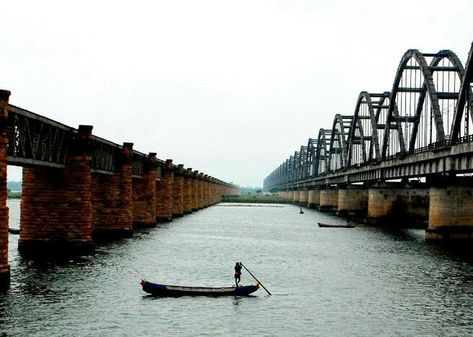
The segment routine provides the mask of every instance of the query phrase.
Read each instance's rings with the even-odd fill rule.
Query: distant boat
[[[236,287],[200,287],[182,286],[166,285],[149,282],[145,280],[141,280],[140,284],[145,292],[155,296],[246,296],[258,290],[260,284]]]
[[[300,209],[300,214],[304,214],[304,213],[301,207]]]
[[[20,234],[20,229],[9,228],[9,230],[8,230],[10,234],[16,234],[16,235]]]
[[[318,225],[319,227],[328,228],[354,228],[355,226],[354,224],[350,224],[350,223],[343,225],[340,224],[334,225],[327,224],[321,223],[319,221]]]

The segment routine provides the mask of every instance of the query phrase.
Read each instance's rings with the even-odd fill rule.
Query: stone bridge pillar
[[[199,174],[197,170],[193,172],[192,179],[192,210],[193,212],[199,210],[199,187],[198,176]]]
[[[157,169],[158,165],[156,153],[149,153],[148,157],[144,166],[143,178],[133,178],[133,221],[135,226],[144,227],[154,227],[156,224],[156,189]]]
[[[198,176],[198,207],[199,209],[203,209],[204,207],[204,174],[202,173],[201,172]]]
[[[466,244],[469,248],[473,239],[473,177],[454,177],[446,178],[437,178],[431,183],[430,192],[429,219],[428,227],[425,234],[427,241],[436,241],[451,244]]]
[[[92,174],[92,197],[93,219],[93,234],[95,238],[107,239],[117,237],[131,237],[133,233],[133,206],[132,175],[133,143],[123,143],[116,172],[110,175],[104,174]]]
[[[9,213],[7,205],[7,198],[8,194],[7,187],[7,168],[8,130],[7,126],[8,118],[8,105],[10,92],[6,90],[0,90],[0,292],[1,292],[9,288],[10,282],[10,267],[8,261]]]
[[[292,191],[288,191],[287,194],[287,200],[291,203],[293,202],[294,196],[294,191],[290,190]]]
[[[299,194],[299,205],[306,207],[308,203],[308,190],[304,189],[305,190],[301,190]]]
[[[211,200],[211,205],[214,205],[217,201],[216,189],[216,185],[215,178],[212,178],[210,186]]]
[[[336,188],[328,188],[324,189],[320,189],[320,199],[319,210],[324,211],[331,211],[329,212],[337,211],[338,207],[338,189]]]
[[[209,177],[210,176],[206,175],[204,177],[204,208],[208,207],[210,204],[211,203],[210,198],[210,188]]]
[[[429,202],[429,189],[422,185],[410,186],[405,183],[379,183],[374,186],[370,187],[368,193],[368,211],[367,222],[373,224],[390,223],[394,223],[398,226],[410,225],[424,221],[428,218]]]
[[[184,214],[184,168],[183,164],[179,164],[175,169],[174,173],[173,190],[173,211],[172,213],[173,217],[182,217]]]
[[[299,203],[300,193],[300,191],[298,190],[294,190],[292,196],[292,203],[297,204]]]
[[[349,186],[342,186],[338,191],[338,204],[337,215],[342,216],[359,216],[366,215],[367,210],[368,206],[368,190],[362,186],[357,186],[351,185]]]
[[[80,254],[88,252],[92,247],[92,224],[93,218],[91,196],[91,138],[92,126],[80,125],[76,135],[69,141],[68,154],[66,160],[65,169],[61,169],[30,167],[23,168],[23,177],[21,205],[19,251],[24,256],[36,257],[40,255],[52,253]]]
[[[308,200],[307,207],[310,208],[318,208],[320,204],[320,189],[316,188],[312,190],[309,190],[308,193]]]
[[[192,194],[193,196],[192,187],[192,170],[193,169],[189,168],[185,171],[184,177],[183,198],[183,208],[184,214],[187,214],[192,213],[193,201]]]
[[[173,197],[173,173],[172,160],[168,159],[162,169],[162,173],[160,179],[156,183],[156,192],[157,196],[156,201],[156,217],[157,221],[172,221]]]

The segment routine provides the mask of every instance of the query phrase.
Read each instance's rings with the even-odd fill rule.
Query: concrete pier
[[[308,191],[308,200],[307,207],[310,208],[318,208],[320,204],[320,189],[313,189]]]
[[[324,211],[328,211],[333,212],[337,211],[338,207],[338,189],[334,188],[329,188],[325,189],[321,189],[320,192],[320,199],[319,210]]]
[[[417,187],[407,186],[403,183],[381,183],[374,186],[370,187],[368,193],[368,209],[367,222],[372,224],[385,223],[394,223],[398,226],[410,225],[414,223],[419,223],[428,219],[429,205],[429,190],[426,186],[422,187]]]
[[[341,187],[338,191],[338,202],[337,215],[342,216],[361,216],[366,215],[368,206],[368,189],[361,186],[347,186],[345,187]]]
[[[306,207],[308,203],[308,190],[300,190],[299,195],[299,205]]]
[[[426,231],[426,239],[429,241],[443,242],[449,244],[466,243],[470,246],[473,239],[473,177],[457,177],[455,178],[446,178],[435,181],[430,189],[429,222]]]

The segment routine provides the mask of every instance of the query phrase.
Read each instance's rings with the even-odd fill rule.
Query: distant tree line
[[[22,182],[20,181],[8,181],[7,184],[7,193],[8,191],[7,197],[11,199],[17,199],[21,198],[22,184]]]

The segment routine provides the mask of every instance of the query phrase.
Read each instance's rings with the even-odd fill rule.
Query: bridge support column
[[[217,181],[215,178],[212,185],[213,200],[212,204],[214,205],[218,203],[219,201],[218,192],[218,188]]]
[[[144,167],[143,179],[135,178],[133,180],[133,221],[135,226],[144,227],[154,227],[156,224],[156,194],[157,162],[156,153],[149,153],[147,160]]]
[[[309,190],[308,193],[308,200],[307,207],[310,208],[318,208],[320,204],[320,189],[315,189],[313,190]]]
[[[0,90],[0,292],[1,292],[9,288],[10,282],[10,267],[8,261],[9,215],[9,210],[7,206],[7,198],[8,194],[7,185],[7,164],[8,134],[7,124],[8,118],[8,104],[10,92],[5,90]]]
[[[198,175],[198,171],[194,171],[192,175],[192,211],[194,212],[198,210],[199,210],[199,205],[198,207],[199,201],[199,188]]]
[[[394,223],[399,226],[410,225],[424,221],[428,218],[429,202],[429,188],[419,186],[415,187],[407,186],[403,183],[394,183],[390,184],[384,183],[369,188],[368,195],[368,214],[366,219],[368,223],[375,224],[385,223],[390,224]]]
[[[23,168],[23,177],[21,205],[19,251],[24,256],[35,257],[52,254],[82,254],[90,251],[92,247],[92,214],[91,191],[91,174],[90,170],[91,158],[91,135],[92,127],[80,125],[76,136],[71,142],[64,169],[40,168]]]
[[[164,167],[162,167],[162,171],[160,179],[156,181],[156,220],[161,222],[166,221],[172,221],[173,185],[173,175],[172,160],[168,159],[165,163]]]
[[[192,213],[192,207],[193,203],[192,202],[192,170],[193,169],[189,168],[185,171],[184,178],[183,199],[183,208],[184,214],[187,214]]]
[[[368,206],[368,191],[366,188],[353,186],[349,186],[338,189],[338,204],[337,215],[342,216],[357,216],[366,215],[367,210]]]
[[[173,211],[172,213],[173,217],[180,217],[184,215],[184,168],[182,164],[179,164],[176,169],[174,174],[173,187]]]
[[[210,188],[209,177],[210,176],[206,175],[204,177],[204,207],[206,207],[210,206]]]
[[[203,209],[204,207],[204,175],[205,174],[201,173],[198,176],[198,207],[199,209]]]
[[[284,194],[285,192],[284,197],[286,202],[292,202],[293,196],[293,192],[291,191],[285,191]]]
[[[287,200],[292,203],[294,196],[294,191],[287,191]]]
[[[299,194],[299,205],[306,207],[308,203],[308,190],[301,190]]]
[[[328,189],[324,189],[320,190],[320,199],[319,210],[332,212],[337,211],[338,207],[338,189],[332,188],[326,188]]]
[[[209,205],[213,205],[214,204],[215,194],[214,178],[210,178],[209,183]]]
[[[430,188],[429,223],[425,234],[426,240],[440,242],[448,244],[464,243],[470,246],[473,239],[473,178],[469,177],[458,177],[435,182],[433,187]]]
[[[300,196],[300,192],[299,190],[295,190],[294,192],[293,190],[292,199],[292,203],[297,204],[299,203]]]
[[[93,219],[93,234],[94,238],[107,239],[119,237],[131,237],[133,233],[133,203],[132,180],[132,169],[133,147],[133,143],[124,143],[120,157],[117,172],[111,175],[103,174],[92,174],[92,197]]]

